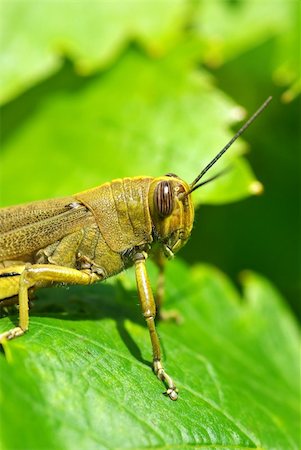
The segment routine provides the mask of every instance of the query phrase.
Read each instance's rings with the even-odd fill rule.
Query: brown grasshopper
[[[0,301],[10,303],[16,295],[19,306],[19,325],[0,335],[0,342],[20,336],[28,330],[29,322],[28,306],[29,300],[29,291],[57,283],[88,285],[112,276],[134,265],[137,285],[142,311],[149,330],[153,353],[153,369],[158,378],[164,382],[167,387],[166,393],[172,400],[176,400],[178,396],[175,384],[162,365],[160,345],[155,327],[156,303],[157,309],[161,307],[163,269],[166,258],[170,258],[187,242],[192,230],[194,218],[194,208],[190,194],[201,186],[215,179],[218,174],[202,182],[198,182],[271,101],[270,96],[228,143],[202,171],[192,183],[188,184],[173,173],[158,178],[144,177],[117,179],[69,197],[34,202],[28,204],[0,209]],[[155,302],[147,273],[145,262],[148,256],[153,257],[160,270],[161,279],[159,295]]]

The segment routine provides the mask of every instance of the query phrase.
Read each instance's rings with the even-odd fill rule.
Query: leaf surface
[[[266,280],[252,273],[244,274],[242,298],[227,278],[215,269],[207,266],[196,266],[190,269],[178,260],[169,265],[167,276],[167,309],[176,309],[182,314],[183,324],[161,323],[158,326],[166,370],[173,376],[180,390],[179,400],[174,403],[162,395],[163,386],[150,369],[151,353],[148,333],[140,316],[132,272],[124,274],[117,281],[89,287],[56,288],[39,291],[37,300],[31,312],[30,331],[24,336],[5,344],[6,359],[1,355],[1,388],[2,440],[4,449],[19,448],[90,448],[187,448],[192,445],[201,448],[246,449],[298,449],[299,405],[298,329],[278,293]],[[1,332],[11,325],[10,317],[0,320]],[[151,267],[153,283],[156,277],[155,270]]]
[[[42,1],[32,2],[27,0],[4,1],[2,7],[2,45],[0,62],[1,66],[1,102],[7,101],[38,82],[54,73],[62,66],[64,57],[68,57],[74,61],[77,72],[86,75],[102,67],[108,66],[119,54],[129,41],[134,40],[139,43],[149,54],[158,55],[164,53],[174,41],[178,40],[185,22],[187,5],[184,0],[162,0],[155,2],[146,0],[121,2],[116,0],[87,2],[81,1]]]

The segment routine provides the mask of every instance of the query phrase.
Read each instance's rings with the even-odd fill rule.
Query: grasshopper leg
[[[157,263],[158,269],[159,269],[157,283],[157,288],[155,298],[157,313],[158,318],[161,320],[162,318],[162,306],[164,298],[165,290],[165,270],[164,272],[165,267],[163,262],[159,262],[161,263]]]
[[[157,311],[157,316],[160,321],[171,321],[177,324],[182,324],[183,320],[180,314],[177,310],[169,310],[167,311],[162,308],[165,294],[165,261],[160,259],[155,261],[159,270],[158,273],[157,288],[155,298],[156,307]]]
[[[34,265],[24,266],[23,270],[18,277],[19,279],[18,286],[16,286],[16,294],[18,294],[19,312],[19,326],[11,329],[6,332],[0,334],[0,343],[4,340],[9,340],[22,335],[28,330],[29,321],[28,306],[29,300],[28,295],[28,291],[31,287],[46,285],[53,282],[55,283],[78,284],[85,285],[93,283],[101,279],[97,274],[78,270],[66,267],[46,264],[38,264]]]
[[[164,382],[167,386],[166,396],[167,394],[171,400],[177,400],[178,396],[178,391],[172,378],[166,373],[161,360],[161,350],[158,336],[156,331],[155,324],[156,307],[148,276],[147,273],[145,263],[146,255],[143,253],[137,253],[134,258],[137,287],[140,301],[144,317],[146,321],[149,330],[153,353],[153,365],[154,371],[158,378]]]

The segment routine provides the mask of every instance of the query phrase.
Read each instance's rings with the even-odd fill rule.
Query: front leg
[[[164,382],[167,386],[166,394],[173,400],[177,400],[178,396],[178,391],[171,377],[164,370],[161,359],[161,350],[158,336],[156,331],[155,324],[156,307],[145,265],[146,256],[145,253],[136,253],[134,257],[136,279],[138,292],[143,314],[149,330],[153,353],[153,365],[154,371],[158,378]]]
[[[20,336],[25,333],[28,329],[29,320],[28,307],[29,300],[28,295],[28,290],[33,287],[37,287],[51,283],[60,283],[85,285],[93,283],[101,279],[103,279],[96,274],[82,271],[66,267],[48,264],[37,264],[31,265],[18,266],[18,272],[13,266],[11,271],[6,269],[5,278],[2,273],[3,278],[8,282],[6,287],[8,295],[6,296],[18,295],[19,311],[19,326],[11,329],[6,332],[0,334],[0,343],[4,340],[8,340]]]

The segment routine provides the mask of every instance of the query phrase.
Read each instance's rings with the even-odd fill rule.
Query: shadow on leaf
[[[115,321],[118,332],[121,338],[134,358],[146,365],[152,367],[151,363],[143,358],[140,349],[126,328],[125,324],[125,320],[129,320],[144,327],[145,325],[138,303],[137,292],[125,289],[119,279],[114,285],[104,283],[91,286],[69,286],[36,290],[30,309],[30,317],[43,317],[75,321],[111,319]],[[16,327],[18,323],[18,315],[9,316]]]

